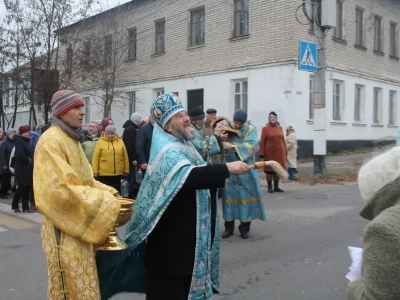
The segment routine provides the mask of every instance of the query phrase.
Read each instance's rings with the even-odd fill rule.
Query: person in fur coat
[[[363,240],[362,278],[353,282],[349,282],[348,296],[348,300],[396,300],[400,299],[400,287],[399,283],[400,273],[400,147],[394,147],[389,151],[374,158],[359,170],[358,182],[361,196],[365,203],[365,206],[359,214],[364,218],[371,221],[365,230]]]

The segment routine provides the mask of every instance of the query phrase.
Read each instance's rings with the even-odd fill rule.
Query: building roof
[[[110,9],[106,10],[102,12],[79,21],[69,25],[61,28],[57,30],[57,33],[62,33],[80,25],[86,22],[100,19],[106,14],[119,12],[121,10],[125,10],[133,8],[139,4],[148,0],[133,0],[120,5],[118,5]]]

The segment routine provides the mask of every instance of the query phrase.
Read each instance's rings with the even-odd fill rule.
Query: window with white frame
[[[313,75],[310,75],[309,82],[309,118],[310,120],[314,119],[314,102],[315,104],[314,97],[314,86],[315,80]]]
[[[236,37],[246,35],[250,34],[249,33],[249,0],[234,0],[234,25],[233,36]]]
[[[363,9],[359,8],[356,8],[355,26],[356,40],[356,45],[363,46],[364,46],[364,20],[363,16],[364,12]]]
[[[165,20],[160,20],[162,21],[157,21],[155,24],[155,54],[165,53]]]
[[[136,110],[136,93],[134,92],[130,92],[129,94],[128,92],[128,96],[129,112],[129,116],[131,116]]]
[[[336,22],[336,26],[334,30],[334,37],[338,39],[343,39],[343,0],[337,0],[336,5],[337,9]]]
[[[355,86],[354,111],[354,121],[357,122],[363,122],[364,120],[363,112],[364,108],[365,90],[365,86],[357,84]]]
[[[190,46],[204,45],[205,41],[205,9],[203,8],[199,8],[201,9],[194,10],[190,12],[190,17],[191,21],[190,26]]]
[[[375,16],[374,21],[374,50],[377,51],[382,52],[383,49],[382,44],[382,18],[378,16]]]
[[[342,108],[344,105],[344,82],[335,80],[333,83],[333,120],[338,121],[342,120]]]
[[[136,28],[132,28],[128,30],[128,60],[132,60],[136,59],[137,43],[137,30]]]
[[[390,24],[390,56],[395,57],[399,56],[398,55],[397,51],[398,47],[398,39],[397,28],[397,24],[392,22]]]
[[[373,123],[376,124],[382,124],[382,89],[380,88],[374,88],[373,93]]]
[[[90,118],[90,97],[86,96],[84,97],[82,97],[84,103],[85,117],[85,121],[83,121],[87,124],[90,123],[91,119]]]
[[[157,88],[159,89],[154,89],[155,95],[157,97],[158,97],[164,94],[164,88]]]
[[[397,92],[395,91],[390,91],[389,94],[389,125],[397,125]]]
[[[235,110],[240,109],[248,110],[248,83],[247,79],[242,81],[234,81],[234,98]]]

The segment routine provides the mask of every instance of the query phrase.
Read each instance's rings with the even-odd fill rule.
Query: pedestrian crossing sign
[[[317,44],[315,43],[304,41],[300,41],[299,46],[299,70],[312,72],[316,72],[318,67],[317,68],[318,62],[317,55]]]

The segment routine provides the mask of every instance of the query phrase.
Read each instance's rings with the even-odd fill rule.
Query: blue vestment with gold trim
[[[142,182],[136,201],[133,214],[128,224],[125,238],[131,250],[141,245],[156,226],[162,215],[181,188],[192,169],[197,165],[202,166],[207,165],[191,142],[185,143],[171,135],[164,132],[158,124],[154,124],[154,128],[150,158],[145,176]],[[189,300],[198,300],[211,299],[214,291],[219,291],[220,234],[216,232],[213,243],[211,243],[211,232],[210,228],[211,216],[209,190],[197,190],[197,215],[195,260],[193,268],[192,282],[189,294]]]
[[[265,209],[263,203],[263,195],[258,170],[252,169],[241,175],[232,175],[221,190],[221,194],[223,201],[223,218],[227,221],[239,220],[243,222],[248,222],[255,219],[266,220]],[[227,150],[227,162],[239,161],[240,160],[250,165],[254,163],[254,156],[258,149],[259,143],[256,128],[250,124],[245,124],[240,130],[241,136],[230,136],[227,141],[236,147],[236,154],[233,149]]]

